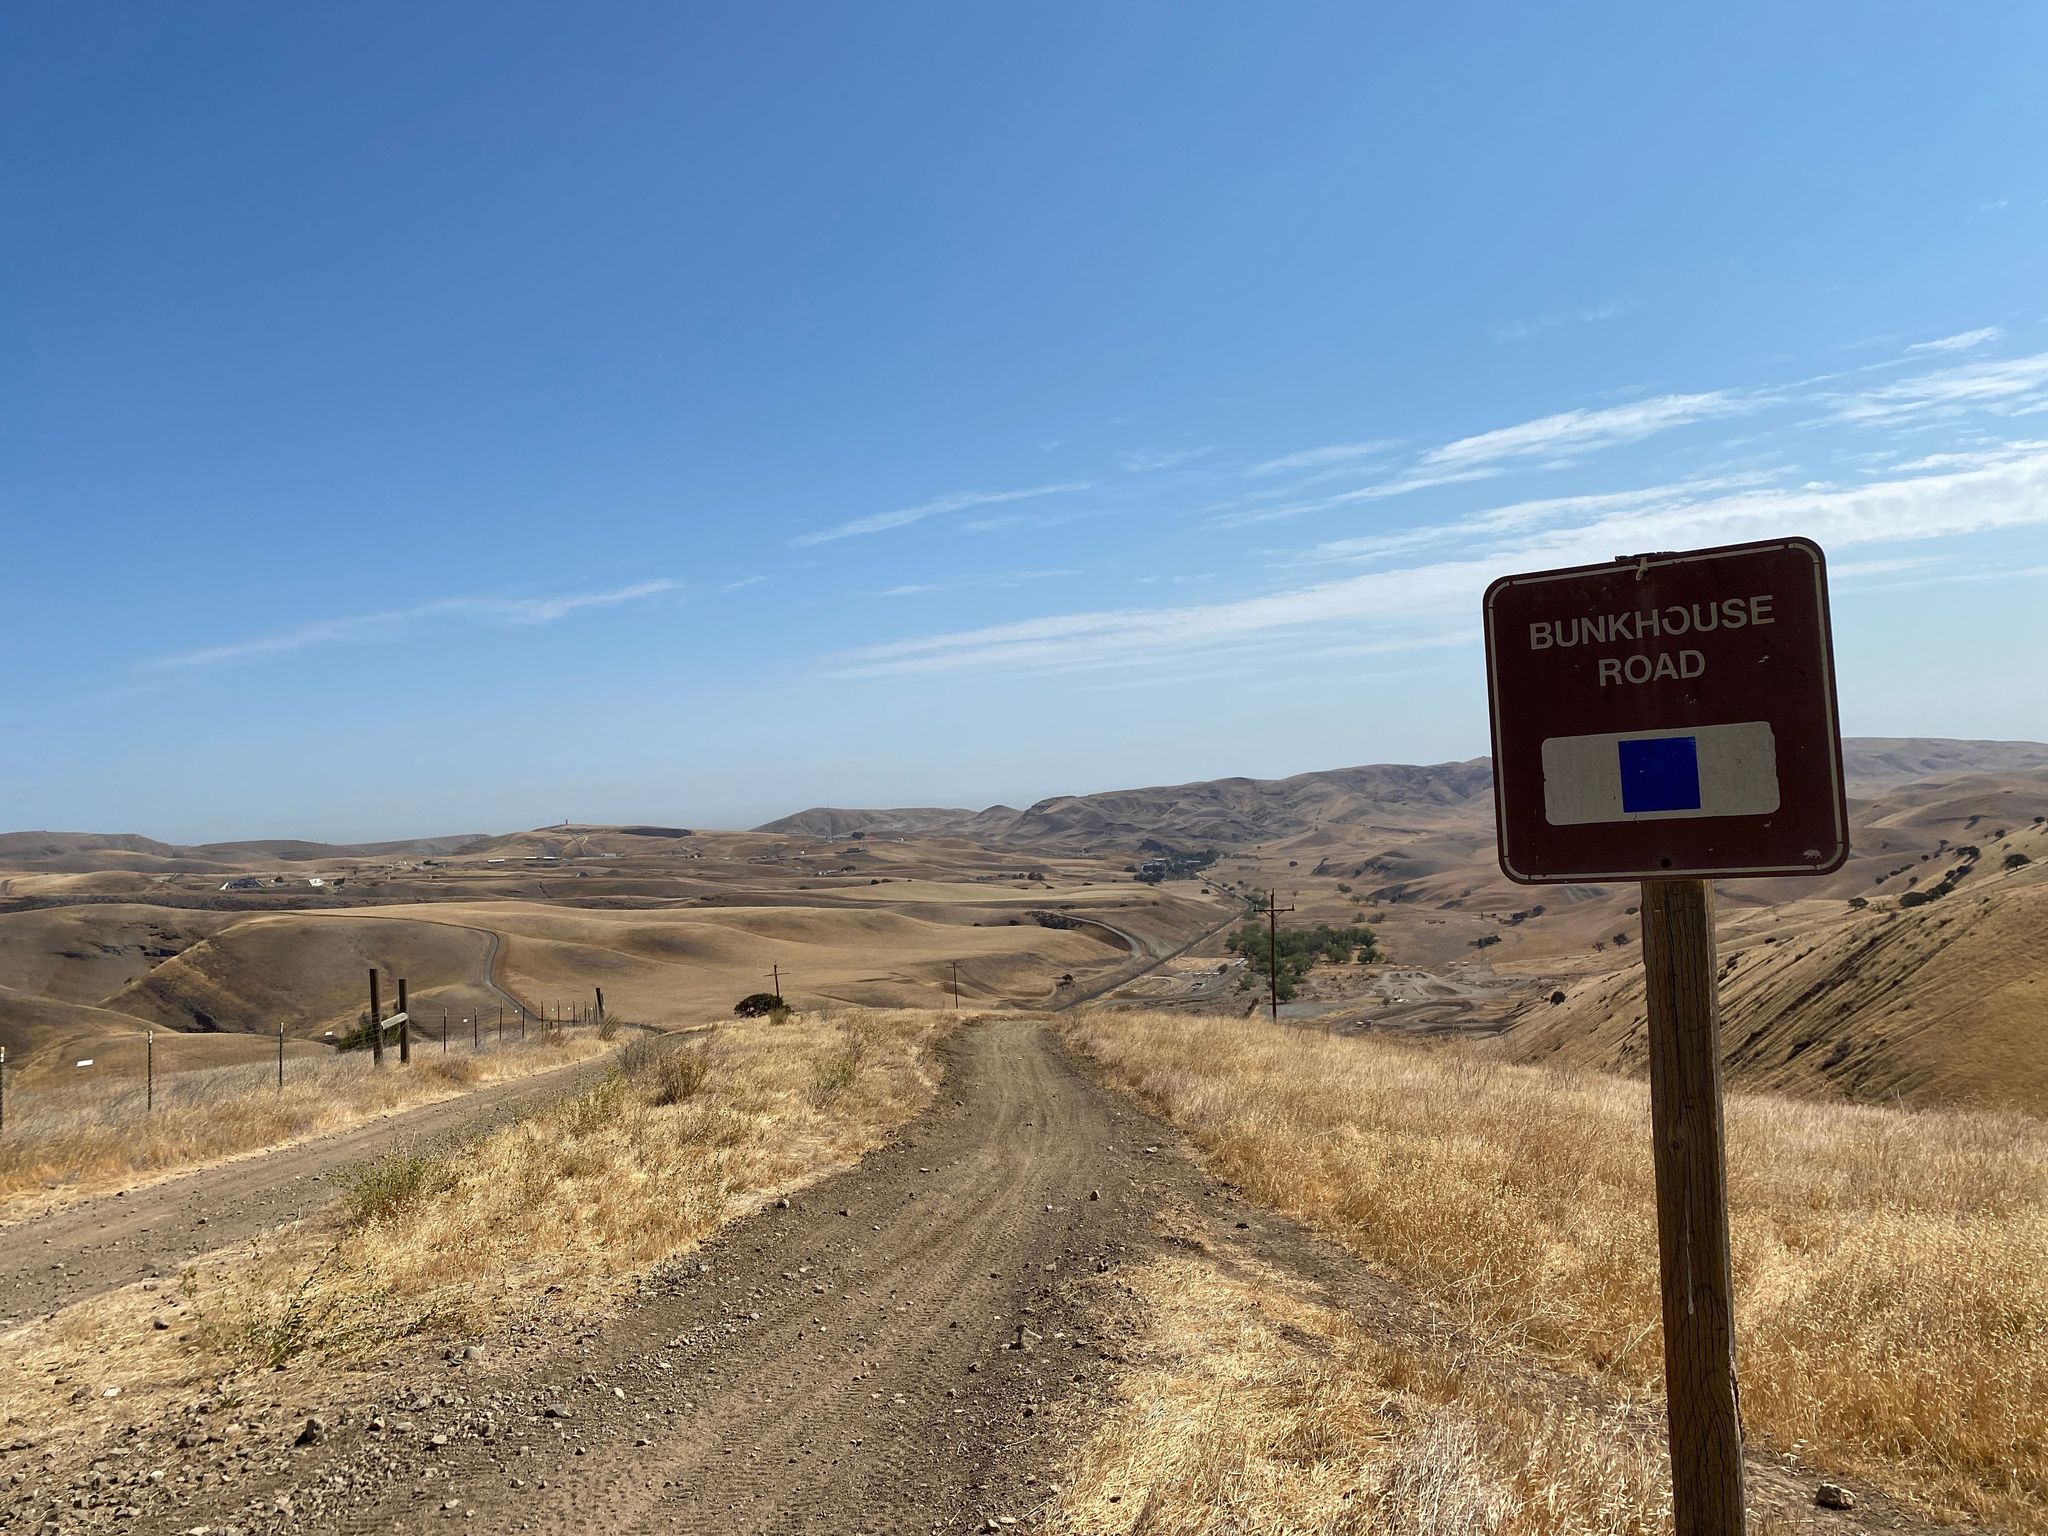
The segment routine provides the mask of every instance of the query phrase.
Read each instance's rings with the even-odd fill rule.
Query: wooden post
[[[382,1022],[378,971],[373,967],[369,972],[370,1010],[369,1026],[372,1040],[373,1064],[380,1069],[383,1063]]]
[[[448,1037],[448,1011],[444,1005],[443,1012],[442,1030],[440,1032],[440,1048],[441,1054],[445,1055],[447,1051]]]
[[[410,1025],[407,986],[407,980],[401,977],[397,982],[398,991],[397,996],[400,1018],[398,1043],[399,1047],[399,1058],[402,1066],[410,1063]]]
[[[1667,880],[1642,883],[1642,936],[1648,1000],[1648,1038],[1669,1434],[1676,1536],[1740,1536],[1744,1529],[1744,1464],[1736,1371],[1712,892],[1704,880]]]
[[[595,1017],[597,1022],[602,1024],[604,1020],[604,995],[601,987],[595,987]]]
[[[504,1036],[504,1025],[502,1003],[497,1008],[496,1031],[498,1045],[502,1047]]]
[[[277,1087],[281,1092],[284,1086],[285,1064],[285,1027],[280,1025],[278,1031],[277,1076]]]
[[[472,1044],[473,1052],[480,1050],[480,1010],[473,1010],[472,1017]]]
[[[0,1132],[4,1132],[5,1124],[5,1086],[6,1050],[5,1046],[0,1046]]]
[[[153,1113],[153,1043],[154,1031],[151,1029],[146,1032],[146,1113]]]

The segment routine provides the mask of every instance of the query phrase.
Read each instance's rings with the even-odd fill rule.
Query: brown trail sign
[[[1735,1363],[1711,879],[1833,871],[1849,854],[1823,552],[1809,540],[1787,539],[1504,577],[1483,598],[1500,860],[1507,876],[1524,884],[1640,879],[1668,1414],[1676,1536],[1738,1536],[1744,1529],[1743,1457]]]

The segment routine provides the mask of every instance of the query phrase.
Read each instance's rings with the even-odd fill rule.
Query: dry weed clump
[[[1221,1265],[1205,1255],[1178,1255],[1120,1275],[1103,1289],[1127,1333],[1117,1403],[1081,1445],[1045,1518],[1044,1529],[1097,1536],[1136,1531],[1232,1536],[1245,1532],[1371,1532],[1442,1536],[1648,1536],[1668,1526],[1668,1497],[1657,1439],[1621,1409],[1601,1418],[1568,1406],[1532,1403],[1438,1345],[1389,1343],[1281,1274],[1239,1257]]]
[[[1336,1040],[1256,1023],[1162,1015],[1100,1014],[1073,1021],[1072,1037],[1128,1087],[1187,1131],[1222,1177],[1325,1232],[1421,1294],[1482,1345],[1531,1349],[1559,1363],[1653,1391],[1662,1381],[1647,1088],[1630,1080],[1506,1066],[1468,1053],[1371,1039]],[[1743,1414],[1750,1429],[1822,1466],[1865,1475],[1942,1515],[1964,1514],[2038,1528],[2048,1519],[2048,1126],[2021,1114],[1907,1110],[1733,1095],[1727,1112]]]
[[[158,1079],[154,1109],[146,1109],[142,1084],[9,1093],[6,1134],[0,1137],[0,1208],[60,1189],[67,1195],[85,1194],[214,1160],[334,1131],[378,1115],[452,1097],[482,1084],[547,1071],[606,1049],[588,1035],[565,1037],[551,1033],[528,1044],[446,1055],[418,1052],[410,1066],[375,1069],[365,1051],[321,1059],[291,1058],[284,1088],[277,1087],[274,1066],[251,1064],[165,1074]]]
[[[613,1277],[647,1269],[774,1193],[849,1164],[928,1102],[936,1078],[931,1050],[944,1016],[893,1011],[806,1018],[783,1026],[730,1024],[702,1042],[634,1041],[604,1080],[494,1133],[440,1154],[389,1158],[351,1174],[338,1229],[302,1233],[294,1245],[185,1277],[216,1346],[245,1364],[272,1361],[279,1350],[344,1362],[407,1334],[482,1331],[550,1284],[596,1299]],[[849,1038],[861,1041],[858,1069],[829,1096],[818,1096],[814,1062],[844,1051]]]

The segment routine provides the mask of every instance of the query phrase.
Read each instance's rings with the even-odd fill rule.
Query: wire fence
[[[35,1118],[57,1112],[104,1123],[144,1119],[161,1112],[215,1106],[264,1091],[315,1083],[336,1088],[382,1068],[404,1068],[407,1055],[425,1061],[472,1060],[510,1051],[556,1045],[571,1034],[597,1033],[607,1028],[594,1008],[565,1002],[546,1012],[514,1006],[417,1007],[405,1018],[384,1020],[381,1060],[374,1047],[366,1011],[354,1029],[325,1029],[319,1036],[293,1035],[284,1025],[269,1033],[149,1029],[136,1036],[101,1041],[55,1060],[39,1053],[32,1078],[23,1073],[27,1063],[0,1045],[0,1135],[23,1132]]]

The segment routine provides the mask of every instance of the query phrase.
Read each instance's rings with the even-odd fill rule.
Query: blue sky
[[[1831,551],[1844,726],[1850,733],[2048,737],[2048,91],[2048,9],[2014,4],[1606,7],[38,5],[0,18],[0,503],[7,658],[0,700],[0,826],[140,831],[163,837],[381,837],[587,819],[741,825],[811,803],[1022,803],[1058,791],[1481,754],[1487,745],[1476,597],[1492,574],[1632,552],[1803,532]]]

